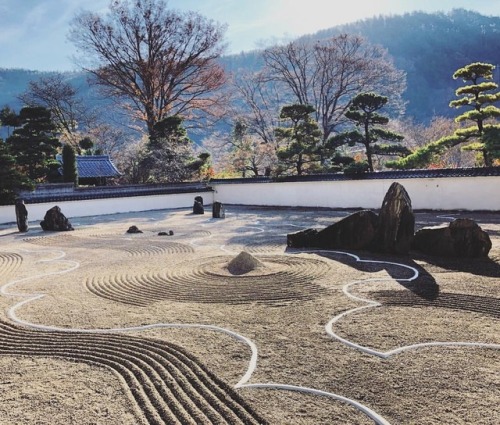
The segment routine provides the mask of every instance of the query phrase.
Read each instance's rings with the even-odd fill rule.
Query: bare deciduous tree
[[[41,106],[50,110],[52,119],[57,128],[60,133],[60,137],[64,142],[68,142],[76,148],[79,135],[77,134],[80,124],[87,125],[91,118],[90,110],[78,96],[75,87],[68,81],[67,77],[60,73],[54,73],[30,82],[26,91],[18,97],[27,106],[32,107]]]
[[[284,84],[295,96],[295,103],[312,105],[315,110],[315,118],[321,127],[323,143],[345,122],[345,114],[353,97],[361,92],[375,91],[384,95],[388,95],[393,106],[401,106],[401,96],[406,84],[405,73],[396,69],[385,50],[377,46],[369,45],[361,36],[344,34],[325,40],[319,41],[313,44],[300,40],[272,47],[263,52],[268,80]]]
[[[286,96],[279,90],[278,85],[270,82],[266,82],[261,72],[250,73],[242,71],[234,83],[238,103],[235,121],[244,121],[249,133],[257,135],[264,143],[271,144],[275,144],[274,128],[278,126],[279,115],[281,107],[286,103],[286,98],[290,99],[290,96]]]
[[[95,77],[95,81],[104,91],[106,95],[121,98],[136,118],[145,123],[149,134],[153,134],[153,128],[156,123],[169,116],[180,115],[186,120],[195,119],[197,112],[217,113],[221,95],[219,90],[226,81],[224,71],[216,62],[224,47],[222,41],[226,27],[209,20],[194,12],[182,13],[169,9],[163,0],[116,0],[111,3],[109,14],[105,17],[88,11],[77,14],[72,23],[69,38],[90,62],[85,68]]]

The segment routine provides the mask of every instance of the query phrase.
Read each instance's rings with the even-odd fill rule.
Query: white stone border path
[[[80,265],[77,261],[63,260],[66,254],[63,250],[46,249],[38,251],[18,250],[22,252],[35,252],[56,253],[56,257],[40,260],[38,262],[54,262],[59,261],[67,263],[69,267],[63,270],[31,276],[21,279],[8,282],[0,286],[0,294],[7,296],[20,297],[26,298],[8,309],[7,315],[15,323],[34,329],[45,331],[74,332],[102,334],[103,333],[120,333],[160,328],[196,328],[224,333],[247,345],[250,349],[251,355],[248,368],[246,372],[234,387],[239,388],[271,389],[293,391],[327,397],[347,403],[366,415],[378,425],[391,425],[388,421],[368,407],[352,399],[347,398],[340,395],[312,388],[276,383],[259,383],[247,384],[257,366],[258,352],[256,344],[248,338],[228,329],[212,325],[198,324],[158,323],[133,327],[97,329],[64,328],[28,322],[17,317],[16,310],[29,303],[43,298],[46,294],[29,294],[9,292],[9,288],[19,283],[34,279],[51,275],[61,275],[77,269]],[[358,311],[381,306],[379,302],[359,297],[350,292],[351,287],[358,284],[377,281],[394,281],[390,278],[377,278],[354,281],[343,285],[343,292],[349,298],[366,303],[366,305],[348,310],[332,318],[325,326],[325,330],[329,336],[350,347],[380,358],[385,359],[407,350],[412,350],[423,347],[442,346],[472,346],[476,347],[500,349],[500,344],[489,344],[465,342],[433,342],[409,345],[383,352],[355,343],[339,336],[333,330],[333,325],[344,317]],[[357,262],[385,264],[405,268],[414,272],[410,278],[396,279],[403,281],[412,281],[418,277],[418,270],[410,266],[399,263],[374,260],[364,260],[356,255],[342,251],[326,250],[315,250],[297,251],[310,253],[319,252],[325,252],[349,256]],[[265,232],[265,228],[254,226],[243,226],[248,228],[255,229],[260,233]],[[195,238],[190,243],[194,246],[200,246],[197,242],[200,238]],[[218,248],[225,252],[235,252],[226,249],[224,245]],[[292,224],[291,226],[300,227]]]

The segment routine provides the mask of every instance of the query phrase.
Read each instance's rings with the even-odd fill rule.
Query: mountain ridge
[[[473,62],[500,63],[500,17],[482,15],[478,12],[462,9],[454,9],[450,12],[438,12],[430,13],[417,11],[398,15],[382,15],[336,26],[296,38],[296,40],[318,40],[344,33],[359,34],[372,44],[377,44],[387,49],[397,67],[407,73],[407,89],[404,95],[407,105],[406,115],[413,118],[416,122],[427,123],[435,116],[453,117],[457,113],[448,106],[449,102],[455,98],[455,90],[460,84],[452,79],[452,75],[459,68]],[[29,82],[35,75],[45,76],[55,72],[20,69],[10,69],[0,68],[0,108],[7,106],[17,111],[23,106],[17,98],[27,87]],[[262,63],[260,56],[262,50],[256,49],[252,51],[223,56],[219,59],[227,70],[234,72],[242,68],[258,70]],[[69,71],[61,73],[83,88],[90,91],[84,71]],[[82,96],[91,101],[93,96],[85,92]],[[496,82],[500,82],[500,74],[497,69]]]

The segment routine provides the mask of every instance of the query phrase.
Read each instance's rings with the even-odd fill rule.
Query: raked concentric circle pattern
[[[126,274],[101,277],[94,276],[88,279],[85,284],[88,290],[98,296],[118,302],[140,306],[146,306],[161,300],[168,300],[180,302],[221,303],[237,304],[250,303],[280,303],[290,301],[311,300],[325,292],[324,288],[314,281],[329,272],[329,265],[320,260],[293,256],[263,256],[258,259],[269,268],[255,271],[249,275],[232,275],[224,269],[232,256],[210,258],[195,264],[191,262],[178,265],[175,269],[162,272],[150,272],[139,275]]]

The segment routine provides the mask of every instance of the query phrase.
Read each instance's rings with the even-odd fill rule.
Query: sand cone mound
[[[243,251],[229,262],[227,268],[230,273],[234,275],[242,275],[263,267],[264,267],[264,264],[256,258],[250,254],[244,251]]]

